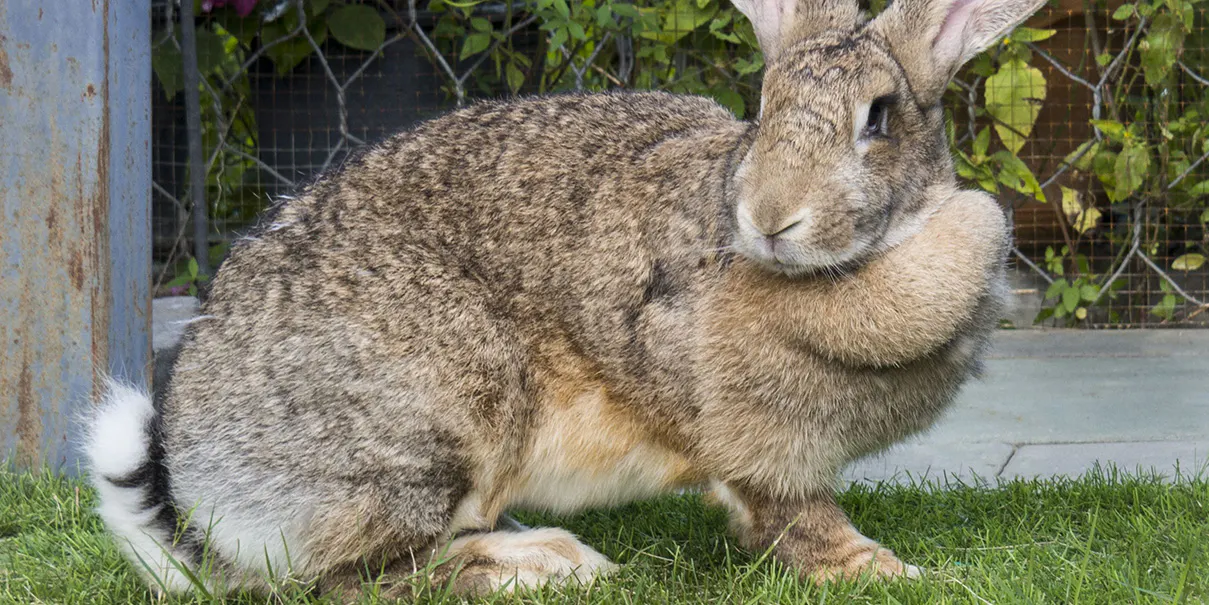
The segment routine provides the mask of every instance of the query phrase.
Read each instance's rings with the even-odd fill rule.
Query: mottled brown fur
[[[360,561],[405,569],[428,562],[455,533],[490,532],[455,540],[452,564],[466,570],[460,588],[473,594],[500,585],[510,573],[530,583],[606,572],[607,560],[562,534],[491,532],[497,514],[517,504],[561,510],[615,502],[712,480],[729,491],[738,531],[754,549],[777,543],[775,554],[816,578],[850,575],[872,563],[886,576],[909,569],[854,529],[829,495],[836,473],[845,463],[929,426],[974,372],[1001,303],[1008,228],[996,203],[986,195],[957,191],[945,145],[936,82],[951,68],[894,37],[905,24],[930,33],[940,27],[917,15],[945,15],[948,0],[907,0],[886,22],[857,23],[854,5],[740,1],[770,52],[761,119],[743,123],[708,99],[657,93],[570,95],[476,104],[397,135],[281,203],[260,230],[235,246],[181,352],[159,413],[171,507],[212,515],[211,546],[227,570],[262,569],[265,562],[329,586],[348,586]],[[866,139],[861,114],[880,97],[894,99],[886,133]],[[991,4],[974,5],[1025,17],[1033,0]],[[587,556],[589,568],[570,573],[572,555]]]

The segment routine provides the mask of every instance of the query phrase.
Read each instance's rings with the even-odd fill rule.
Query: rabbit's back
[[[214,288],[215,305],[225,306],[226,315],[240,313],[239,305],[273,295],[263,288],[269,278],[315,283],[317,304],[347,295],[370,304],[379,303],[363,291],[384,272],[391,273],[390,259],[411,256],[408,266],[392,269],[407,274],[421,263],[454,266],[486,287],[496,304],[551,306],[555,301],[599,299],[619,272],[630,272],[638,257],[691,255],[726,244],[727,230],[718,228],[719,217],[728,214],[722,190],[732,158],[748,127],[707,99],[656,93],[554,96],[511,103],[482,103],[432,121],[383,142],[279,208],[260,233],[238,248]],[[245,288],[249,281],[263,287]]]

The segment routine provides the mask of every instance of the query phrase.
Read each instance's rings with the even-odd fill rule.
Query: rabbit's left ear
[[[860,17],[857,0],[732,0],[733,5],[746,16],[752,24],[767,63],[772,61],[783,49],[795,42],[822,31],[833,30],[845,31],[854,28]]]
[[[950,79],[962,65],[987,48],[1030,16],[1044,4],[1046,0],[893,0],[892,4],[869,25],[881,32],[905,70],[917,95],[928,104],[938,101]]]

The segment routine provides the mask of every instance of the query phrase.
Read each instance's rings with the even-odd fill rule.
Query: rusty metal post
[[[0,457],[28,466],[43,464],[72,473],[77,467],[80,420],[105,373],[143,385],[148,381],[150,353],[150,0],[93,0],[73,3],[59,0],[0,0],[0,336]]]

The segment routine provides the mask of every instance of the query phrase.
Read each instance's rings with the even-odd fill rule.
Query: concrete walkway
[[[1195,474],[1209,464],[1209,330],[1194,331],[1156,330],[1108,331],[1018,330],[997,333],[985,378],[967,385],[954,408],[932,430],[881,455],[857,462],[848,472],[848,479],[871,481],[924,476],[934,480],[1016,478],[1081,475],[1097,463],[1112,464],[1123,471],[1152,471],[1175,477],[1177,466],[1182,474]]]
[[[1006,478],[1083,474],[1098,462],[1132,472],[1140,469],[1175,476],[1177,465],[1181,473],[1194,474],[1209,464],[1209,331],[1115,331],[1019,330],[998,332],[984,379],[968,384],[954,408],[932,430],[881,455],[857,462],[846,474],[849,480],[866,481],[926,479],[970,482]],[[196,300],[185,297],[155,300],[153,318],[156,351],[177,341],[185,321],[196,313]]]

